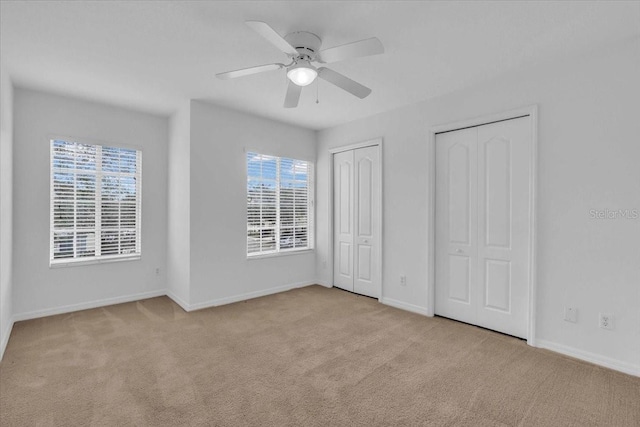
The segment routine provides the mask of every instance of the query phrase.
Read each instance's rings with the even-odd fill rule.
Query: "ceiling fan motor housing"
[[[307,56],[310,60],[314,60],[320,49],[322,42],[320,38],[315,34],[303,31],[288,33],[284,38],[287,42],[297,50],[300,56]]]

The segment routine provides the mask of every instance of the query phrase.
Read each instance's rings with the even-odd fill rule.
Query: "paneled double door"
[[[443,133],[436,135],[436,173],[435,314],[484,327],[522,338],[527,338],[529,311],[530,249],[530,209],[532,137],[531,118],[527,116],[490,124]]]
[[[379,147],[376,145],[334,153],[333,158],[333,196],[334,262],[333,283],[336,287],[371,297],[380,297],[380,273],[379,264],[380,238],[379,233],[380,217],[380,166]]]

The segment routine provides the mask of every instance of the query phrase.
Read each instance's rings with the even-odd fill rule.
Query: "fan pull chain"
[[[319,104],[319,79],[317,79],[316,82],[316,104]]]

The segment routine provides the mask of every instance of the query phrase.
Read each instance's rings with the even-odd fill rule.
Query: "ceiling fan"
[[[216,74],[219,79],[229,79],[286,68],[289,81],[284,104],[284,108],[295,108],[298,104],[302,88],[310,84],[318,77],[331,83],[361,99],[365,98],[371,93],[370,89],[339,73],[323,66],[315,67],[313,63],[324,64],[354,58],[384,53],[384,48],[381,42],[375,37],[327,49],[320,50],[322,42],[318,36],[309,32],[302,31],[290,33],[283,37],[267,24],[259,21],[245,21],[247,25],[286,54],[292,62],[288,64],[276,63],[247,68]]]

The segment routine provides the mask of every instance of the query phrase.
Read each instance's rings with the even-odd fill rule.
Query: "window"
[[[313,247],[312,234],[313,225],[312,221],[313,207],[311,178],[313,172],[311,162],[247,152],[247,255],[250,256],[288,252],[310,249]]]
[[[54,139],[51,143],[51,190],[50,213],[50,265],[123,259],[139,258],[141,253],[141,152],[133,149],[118,148]]]

